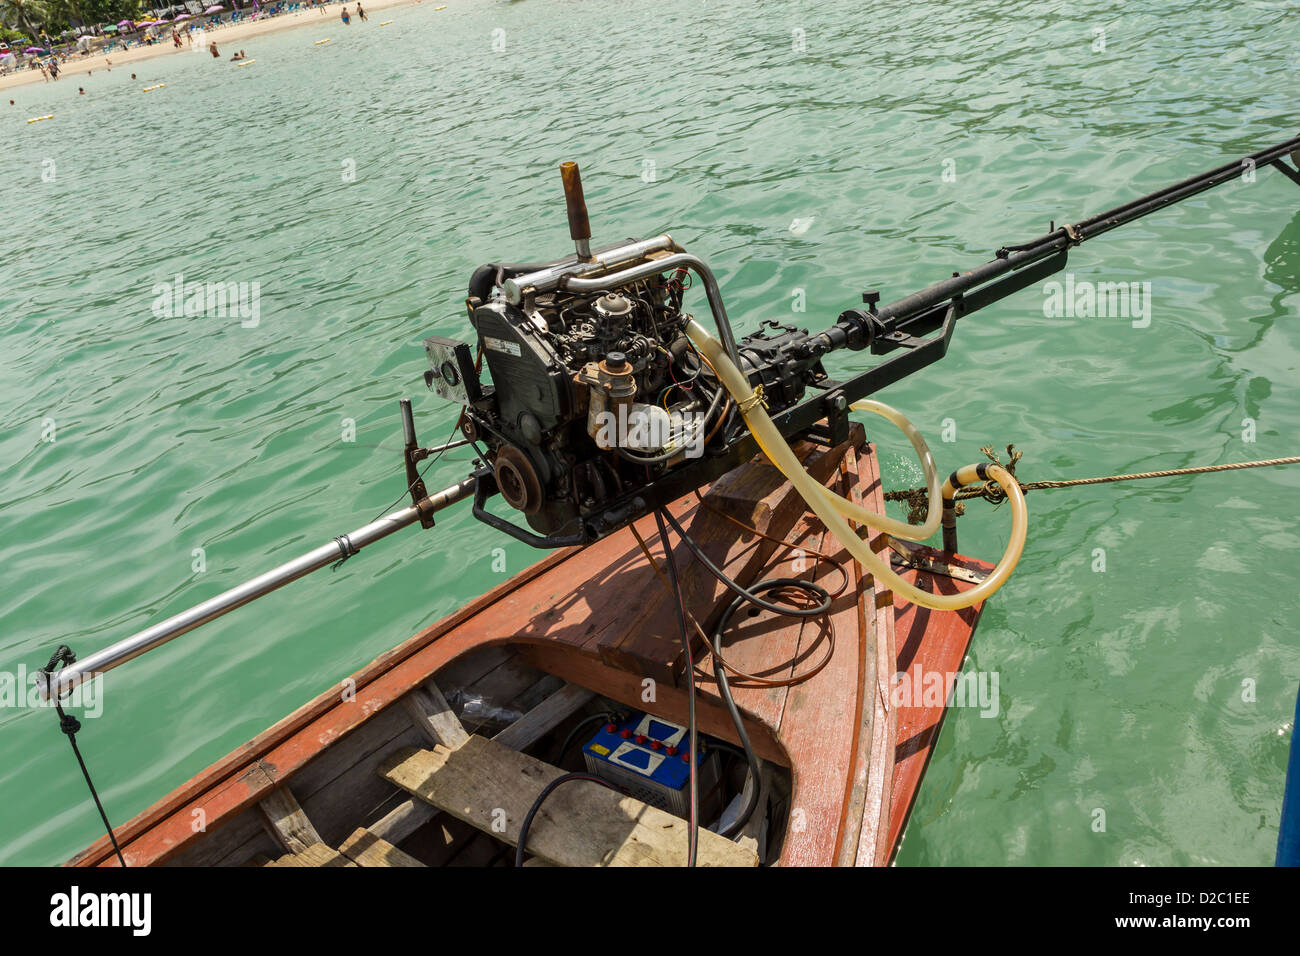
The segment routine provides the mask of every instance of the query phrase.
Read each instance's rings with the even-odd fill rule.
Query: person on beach
[[[357,7],[357,14],[361,21],[365,22],[368,18],[360,2],[358,2]]]
[[[350,25],[350,16],[346,4],[341,13],[341,19],[344,25]]]

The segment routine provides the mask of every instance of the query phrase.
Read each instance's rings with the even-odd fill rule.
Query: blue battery
[[[583,748],[584,758],[589,771],[620,786],[631,795],[645,802],[684,817],[688,811],[686,790],[689,774],[687,729],[649,714],[635,713],[612,728],[607,724],[602,726]],[[717,781],[716,758],[700,738],[698,742],[697,764],[702,794],[711,791]]]

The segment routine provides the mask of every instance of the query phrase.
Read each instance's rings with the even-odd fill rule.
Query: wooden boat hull
[[[436,811],[408,798],[380,774],[394,750],[446,742],[449,712],[438,688],[500,689],[533,706],[496,737],[521,751],[577,714],[596,695],[684,724],[689,700],[684,662],[670,593],[634,535],[626,530],[588,547],[556,551],[375,660],[219,761],[116,830],[127,865],[240,865],[320,843],[336,848],[367,827],[367,838],[416,844]],[[830,589],[839,583],[836,568],[812,553],[827,552],[844,566],[848,582],[822,623],[754,611],[729,627],[724,652],[729,662],[763,682],[731,679],[755,751],[790,780],[784,827],[765,838],[780,850],[768,858],[783,865],[883,865],[892,860],[947,708],[943,704],[895,706],[895,680],[959,673],[980,611],[934,612],[898,602],[833,541],[772,466],[757,460],[716,482],[703,501],[689,495],[669,507],[704,549],[743,584],[773,575],[773,564],[790,563]],[[875,511],[885,510],[875,455],[859,430],[838,449],[801,448],[811,474]],[[675,551],[689,612],[710,630],[731,597],[680,545]],[[699,648],[697,652],[697,718],[700,731],[735,743],[736,733]],[[972,584],[904,566],[899,572],[923,588],[955,590]],[[75,866],[118,865],[106,839],[101,839],[68,862]],[[533,703],[525,687],[540,673],[560,690]],[[662,559],[651,517],[636,526],[658,564]],[[970,570],[988,572],[979,561],[948,559]],[[789,546],[740,530],[737,520]],[[882,552],[889,542],[877,536],[871,546]]]

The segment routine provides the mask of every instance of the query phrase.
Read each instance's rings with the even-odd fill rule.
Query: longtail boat
[[[63,645],[37,677],[42,693],[61,701],[89,680],[286,584],[415,524],[432,529],[436,513],[472,497],[475,518],[550,555],[346,678],[127,822],[109,832],[70,862],[78,866],[221,865],[324,866],[545,865],[886,865],[896,853],[985,601],[1016,568],[1029,522],[1020,483],[996,461],[960,467],[942,482],[922,436],[899,412],[865,397],[943,358],[959,320],[1062,270],[1073,246],[1266,165],[1299,184],[1297,137],[1026,242],[1002,247],[991,261],[885,305],[874,290],[820,333],[772,321],[737,341],[712,270],[665,235],[594,249],[577,166],[561,166],[574,255],[545,264],[484,264],[471,275],[465,306],[478,346],[435,335],[426,340],[428,388],[460,408],[458,440],[433,449],[418,444],[411,401],[401,400],[408,506],[81,660]],[[875,449],[852,409],[884,416],[912,442],[927,478],[921,526],[888,518]],[[960,555],[956,540],[957,495],[978,485],[1009,503],[1010,543],[995,565]],[[445,449],[467,445],[479,455],[469,478],[430,494],[423,476]],[[830,377],[821,359],[837,349],[893,356],[842,381]],[[703,286],[716,337],[684,310],[684,295],[695,278]],[[516,512],[512,520],[488,510],[497,497]],[[942,549],[921,544],[942,530]]]

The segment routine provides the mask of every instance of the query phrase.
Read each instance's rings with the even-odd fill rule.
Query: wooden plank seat
[[[438,746],[432,750],[400,749],[381,765],[381,774],[396,786],[512,846],[517,845],[524,817],[544,787],[565,772],[487,738],[474,735],[456,749]],[[528,836],[528,852],[548,863],[566,866],[682,866],[687,862],[688,822],[664,811],[591,782],[579,779],[554,790],[534,820]],[[701,866],[757,866],[756,853],[709,831],[700,830],[697,863]]]

